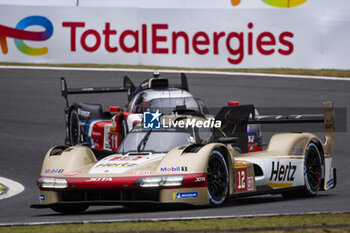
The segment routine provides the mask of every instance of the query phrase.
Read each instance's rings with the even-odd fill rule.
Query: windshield
[[[191,136],[191,132],[186,130],[179,130],[171,129],[163,130],[165,129],[159,130],[153,130],[150,133],[149,130],[139,129],[136,128],[127,135],[117,153],[126,154],[132,152],[138,152],[139,147],[142,143],[141,141],[143,140],[148,132],[148,138],[146,142],[142,146],[142,151],[146,152],[159,153],[165,153],[171,150],[176,147],[183,145],[190,144],[195,142],[194,137]]]
[[[186,109],[196,110],[194,111],[200,112],[200,109],[198,104],[194,98],[190,97],[186,97],[184,98],[161,98],[153,99],[145,103],[144,110],[145,111],[156,111],[157,109],[164,114],[171,114],[176,108],[176,106],[186,106]]]

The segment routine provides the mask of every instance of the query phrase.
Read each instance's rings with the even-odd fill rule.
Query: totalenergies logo
[[[261,0],[265,3],[272,6],[277,7],[286,8],[290,8],[298,6],[303,4],[308,0]],[[234,6],[238,6],[241,2],[241,0],[231,0],[231,4]]]
[[[30,47],[24,43],[24,40],[35,41],[44,41],[48,39],[52,36],[53,32],[53,26],[50,20],[42,16],[30,16],[23,19],[17,24],[15,28],[8,27],[0,24],[0,41],[1,49],[3,54],[8,54],[7,37],[13,38],[16,46],[18,50],[25,54],[33,56],[39,56],[48,53],[48,47],[34,48]],[[31,26],[41,26],[46,30],[42,31],[32,31],[24,30]]]

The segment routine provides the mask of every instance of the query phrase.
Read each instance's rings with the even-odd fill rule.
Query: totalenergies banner
[[[0,6],[0,62],[47,63],[55,64],[62,63],[122,64],[131,65],[146,65],[180,67],[213,68],[325,68],[350,69],[350,65],[348,61],[350,32],[350,9],[302,8],[304,0],[286,1],[289,5],[281,5],[260,9],[249,9],[239,8],[244,1],[232,0],[227,2],[231,8],[215,9],[115,7],[58,7]],[[261,0],[263,4],[267,6],[279,4],[285,1]]]

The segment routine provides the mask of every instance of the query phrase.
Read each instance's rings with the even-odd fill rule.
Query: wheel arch
[[[278,152],[279,154],[286,155],[305,155],[305,152],[310,142],[314,142],[317,146],[319,148],[323,151],[323,144],[322,144],[320,139],[315,135],[310,133],[279,133],[281,134],[277,134],[273,135],[266,150],[266,151],[273,152]]]
[[[221,153],[225,160],[229,174],[229,190],[227,194],[229,195],[234,192],[234,184],[235,180],[234,171],[234,159],[226,145],[219,143],[212,143],[204,146],[197,152],[199,153],[203,153],[203,152],[207,155],[206,160],[205,166],[207,166],[209,161],[209,158],[211,154],[214,150],[218,150]]]
[[[55,175],[55,176],[64,174],[73,170],[79,169],[86,166],[98,162],[94,154],[90,148],[83,146],[75,146],[69,147],[61,146],[57,146],[51,148],[46,154],[42,165],[41,176]],[[60,171],[55,173],[46,172],[52,170]],[[55,150],[60,150],[60,153],[54,153]]]
[[[324,164],[324,151],[323,144],[318,140],[320,139],[314,138],[310,140],[308,144],[310,143],[314,143],[317,147],[321,154],[322,161]]]
[[[326,174],[325,168],[325,164],[324,147],[321,141],[317,138],[313,138],[308,142],[307,147],[310,143],[314,143],[315,144],[317,148],[320,153],[321,158],[322,170],[321,185],[321,189],[322,191],[324,186],[325,180],[325,172]]]
[[[198,144],[194,145],[192,144],[180,146],[169,151],[164,157],[158,166],[161,167],[170,167],[176,165],[187,166],[189,170],[194,173],[206,173],[209,158],[213,150],[217,149],[222,153],[225,159],[226,163],[230,164],[229,162],[230,160],[229,151],[226,149],[224,144],[218,143],[209,143],[211,144],[203,145]]]
[[[234,169],[235,169],[234,164],[234,159],[233,157],[226,146],[222,145],[219,145],[212,150],[217,149],[222,153],[222,154],[226,162],[229,174],[229,190],[227,194],[228,196],[233,193],[234,193],[235,178],[235,174]]]

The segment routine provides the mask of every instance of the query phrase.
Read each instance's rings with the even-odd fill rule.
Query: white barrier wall
[[[350,38],[350,9],[337,7],[333,9],[305,7],[307,3],[294,8],[263,7],[262,9],[245,7],[242,0],[241,5],[225,7],[213,9],[209,8],[196,9],[191,7],[161,8],[131,7],[114,7],[20,6],[1,5],[0,10],[0,41],[1,47],[0,62],[51,63],[84,63],[107,64],[146,65],[182,67],[217,68],[310,68],[314,69],[325,68],[350,69],[350,64],[347,59],[350,49],[348,42]],[[52,25],[52,33],[49,32]]]

